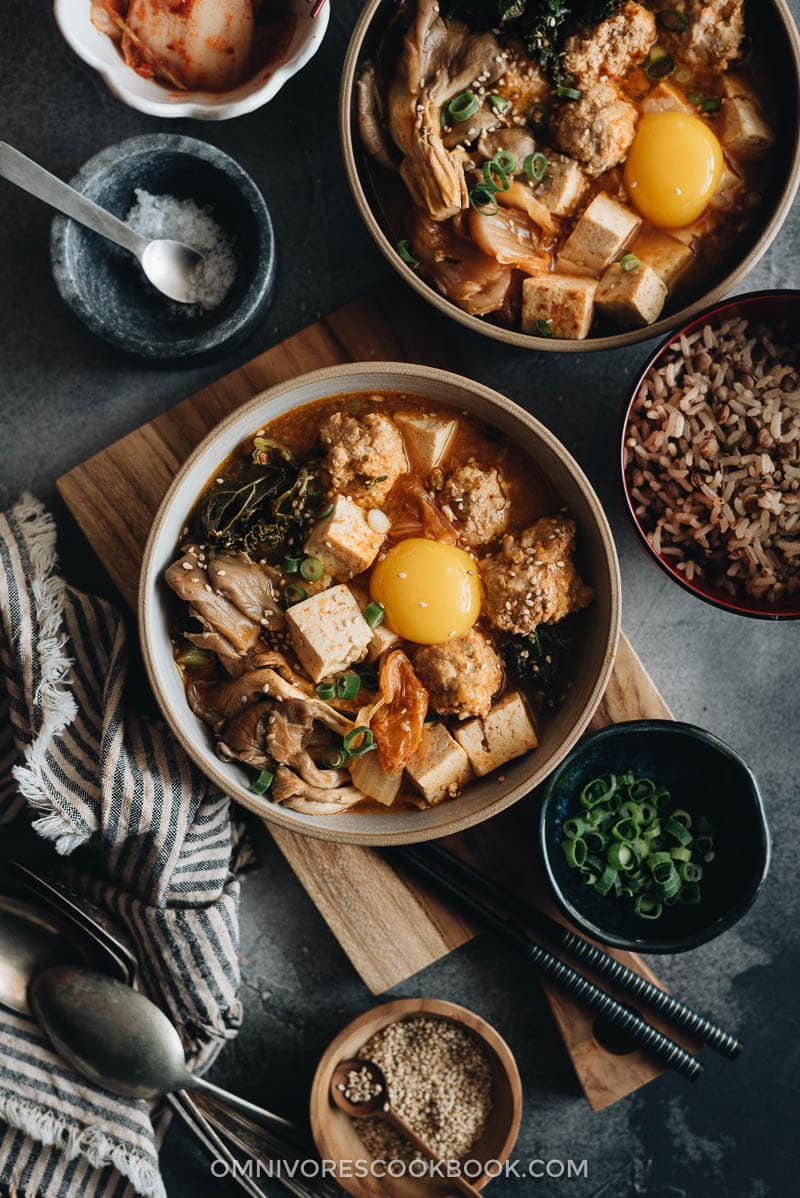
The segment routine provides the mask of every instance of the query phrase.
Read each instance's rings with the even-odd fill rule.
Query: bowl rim
[[[342,1043],[362,1024],[370,1024],[377,1016],[380,1020],[370,1033],[364,1033],[366,1038],[390,1024],[416,1014],[447,1020],[465,1028],[480,1040],[497,1061],[509,1084],[513,1110],[512,1119],[504,1139],[502,1149],[495,1159],[502,1163],[508,1158],[518,1138],[522,1118],[524,1098],[522,1083],[516,1059],[507,1041],[484,1017],[468,1008],[448,1000],[418,997],[396,999],[370,1007],[353,1018],[330,1042],[319,1059],[311,1085],[309,1101],[309,1117],[315,1145],[322,1133],[329,1102],[328,1093],[330,1078],[340,1059]],[[495,1175],[484,1170],[479,1179],[469,1179],[481,1190]]]
[[[688,305],[651,325],[611,335],[581,341],[543,338],[498,326],[484,319],[467,313],[442,295],[399,258],[372,210],[361,181],[352,134],[352,121],[356,72],[364,40],[375,16],[387,0],[367,0],[351,36],[344,62],[339,97],[339,135],[347,179],[360,216],[377,247],[392,268],[425,300],[444,314],[472,331],[519,348],[544,352],[588,353],[627,347],[661,336],[691,319],[700,310],[721,300],[748,275],[774,242],[790,211],[800,184],[800,119],[795,124],[790,165],[773,213],[749,253],[713,288]],[[780,20],[794,66],[793,88],[797,113],[800,117],[800,36],[787,0],[769,0]]]
[[[765,883],[771,862],[772,842],[762,793],[752,768],[737,751],[715,734],[697,725],[670,719],[642,719],[611,724],[584,737],[552,772],[544,786],[539,821],[539,845],[550,890],[560,910],[580,930],[594,939],[613,948],[657,955],[684,952],[697,948],[715,939],[735,926],[753,906]],[[581,913],[564,895],[553,868],[547,842],[546,827],[548,814],[560,776],[581,754],[598,742],[639,732],[698,740],[733,763],[748,782],[750,794],[757,812],[760,832],[759,845],[763,860],[758,878],[752,891],[731,907],[724,919],[690,935],[677,936],[668,940],[644,936],[640,938],[627,937],[606,931]]]
[[[50,240],[51,267],[57,290],[63,302],[92,333],[122,352],[146,362],[187,366],[229,353],[249,337],[273,293],[277,269],[277,250],[273,223],[265,197],[252,177],[236,159],[213,144],[192,136],[167,131],[135,135],[104,147],[83,163],[69,180],[70,186],[84,194],[99,173],[112,173],[125,154],[149,155],[163,152],[197,160],[226,177],[252,212],[261,228],[255,248],[266,266],[255,273],[253,281],[236,308],[221,322],[194,336],[187,336],[169,346],[165,342],[139,343],[125,333],[119,337],[98,315],[95,308],[86,302],[83,292],[75,284],[72,274],[65,269],[55,269],[56,254],[65,261],[67,241],[71,219],[59,213],[52,218]]]
[[[281,65],[256,89],[237,100],[188,100],[179,102],[136,95],[125,84],[126,77],[116,64],[110,66],[95,54],[82,38],[78,28],[78,18],[74,0],[53,0],[53,13],[59,31],[73,52],[84,62],[99,74],[112,94],[126,105],[145,114],[165,118],[187,118],[211,121],[229,119],[253,112],[273,99],[286,83],[306,65],[319,49],[329,25],[331,4],[327,2],[313,19],[308,9],[309,31],[294,55]],[[215,93],[190,92],[186,95],[215,95]],[[127,72],[131,69],[120,59],[120,66]],[[85,1],[88,21],[88,0]],[[298,7],[297,12],[306,13]]]
[[[484,822],[526,796],[556,768],[578,741],[600,703],[615,664],[621,628],[621,578],[617,553],[608,519],[593,485],[569,451],[547,427],[509,398],[480,383],[450,371],[412,363],[364,361],[328,367],[303,374],[269,387],[232,411],[206,434],[177,472],[154,517],[142,557],[137,600],[137,622],[140,644],[148,679],[160,709],[174,736],[204,775],[239,804],[277,827],[315,839],[365,846],[384,846],[415,843],[452,835]],[[472,391],[527,427],[568,469],[577,480],[594,519],[602,545],[609,578],[609,618],[599,671],[580,715],[547,765],[534,765],[525,779],[476,811],[449,819],[441,827],[353,833],[344,826],[336,829],[298,821],[276,804],[262,802],[243,787],[235,790],[214,759],[208,759],[183,725],[184,721],[173,709],[161,686],[155,664],[156,644],[150,620],[150,598],[155,579],[151,579],[157,539],[177,492],[214,439],[249,413],[263,412],[265,405],[301,387],[323,383],[335,394],[337,383],[362,373],[393,375],[406,390],[427,380]]]
[[[623,411],[619,432],[620,479],[627,516],[639,543],[651,560],[671,579],[691,595],[715,609],[747,618],[775,623],[800,620],[800,596],[798,596],[796,610],[770,610],[765,607],[752,607],[744,599],[724,596],[688,579],[653,549],[638,519],[628,483],[625,458],[627,433],[633,408],[640,389],[650,371],[654,369],[662,356],[683,336],[710,320],[718,320],[730,309],[752,304],[757,307],[761,301],[781,299],[800,301],[800,289],[780,288],[741,293],[713,304],[696,314],[687,322],[664,338],[650,355],[644,365],[636,368],[635,383]]]

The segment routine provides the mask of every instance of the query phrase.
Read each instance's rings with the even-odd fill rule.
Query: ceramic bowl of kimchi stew
[[[206,437],[179,471],[156,516],[144,557],[139,596],[140,633],[149,677],[159,704],[177,738],[205,774],[236,801],[273,823],[310,836],[359,844],[394,844],[432,839],[477,824],[524,797],[557,766],[585,729],[605,690],[614,661],[620,622],[620,582],[615,546],[599,500],[579,466],[552,433],[519,406],[489,388],[441,370],[399,363],[369,363],[327,368],[272,388],[235,411]]]
[[[89,66],[96,70],[117,99],[141,112],[158,117],[223,120],[250,113],[270,101],[291,77],[300,71],[319,49],[329,23],[330,5],[324,0],[186,0],[178,5],[167,0],[54,0],[54,15],[61,34],[74,52]]]
[[[368,231],[391,265],[426,300],[473,331],[524,348],[565,352],[612,349],[664,334],[732,291],[771,245],[791,208],[800,176],[800,41],[787,0],[683,0],[670,7],[654,0],[567,0],[559,5],[510,4],[500,18],[495,7],[466,0],[368,0],[355,27],[344,66],[340,99],[340,133],[350,188]]]

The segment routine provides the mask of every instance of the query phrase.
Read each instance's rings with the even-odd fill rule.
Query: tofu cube
[[[574,277],[556,274],[543,274],[527,277],[522,283],[522,331],[536,334],[538,321],[546,322],[551,330],[553,337],[578,340],[587,338],[594,314],[594,299],[598,282],[584,277]]]
[[[641,101],[641,111],[645,113],[668,111],[675,111],[692,114],[696,111],[683,93],[667,80],[662,80]]]
[[[307,555],[320,557],[326,574],[337,579],[348,579],[362,572],[371,566],[384,540],[384,534],[375,531],[370,525],[363,509],[347,496],[337,494],[333,501],[333,510],[329,516],[315,524],[304,546]]]
[[[350,589],[344,585],[338,585],[320,592],[290,607],[286,614],[287,629],[295,652],[301,664],[315,682],[336,674],[365,657],[372,637],[372,630],[367,623]]]
[[[473,719],[455,729],[455,738],[466,752],[475,773],[481,777],[514,758],[522,755],[538,746],[539,740],[534,723],[523,698],[519,692],[510,692],[494,705],[485,720]]]
[[[693,258],[692,249],[673,236],[655,228],[648,228],[640,233],[631,245],[630,251],[643,263],[650,267],[668,287],[677,279]]]
[[[717,190],[710,202],[710,206],[716,210],[727,210],[733,207],[739,193],[744,185],[743,180],[726,164],[723,170]]]
[[[457,420],[444,418],[431,413],[411,412],[397,412],[393,418],[403,436],[407,452],[413,466],[420,473],[427,476],[443,459],[448,445],[457,427]]]
[[[544,178],[535,191],[536,198],[554,215],[563,216],[572,214],[582,198],[588,185],[588,180],[578,163],[568,157],[558,154],[550,154],[548,158],[547,168]]]
[[[608,265],[615,260],[640,227],[641,219],[628,208],[604,192],[599,192],[594,198],[581,216],[563,247],[557,262],[557,268],[561,273],[599,277]]]
[[[650,266],[642,262],[635,270],[627,271],[618,263],[614,263],[605,272],[598,288],[596,299],[597,308],[605,315],[623,324],[641,326],[655,323],[664,307],[668,293],[667,286]]]
[[[735,96],[723,100],[720,120],[720,138],[726,151],[736,158],[743,160],[753,159],[765,153],[774,143],[774,134],[754,100],[744,96]]]
[[[372,638],[369,645],[367,657],[370,663],[376,662],[384,654],[399,643],[400,637],[383,622],[372,630]]]
[[[721,82],[721,90],[723,98],[747,98],[755,102],[755,95],[749,84],[743,76],[733,72],[726,72],[722,75]]]
[[[408,776],[429,804],[434,806],[459,793],[472,777],[473,773],[467,753],[453,738],[442,723],[434,723],[425,726],[419,748],[406,767]]]

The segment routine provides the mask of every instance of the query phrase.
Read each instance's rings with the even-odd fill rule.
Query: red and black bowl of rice
[[[731,298],[704,311],[670,337],[653,354],[640,374],[624,416],[621,449],[622,482],[629,514],[641,544],[660,567],[691,594],[719,608],[749,617],[776,620],[800,619],[800,290],[761,291]]]

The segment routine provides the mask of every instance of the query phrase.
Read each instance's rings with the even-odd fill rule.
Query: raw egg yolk
[[[482,593],[476,561],[466,552],[454,546],[422,538],[411,538],[394,546],[372,571],[370,588],[372,599],[383,605],[388,626],[403,638],[419,644],[438,644],[467,631],[476,621],[480,613]]]
[[[626,164],[624,178],[629,197],[640,213],[659,228],[678,228],[692,224],[702,215],[717,190],[724,167],[723,149],[713,131],[697,116],[674,111],[648,113],[642,117]]]

